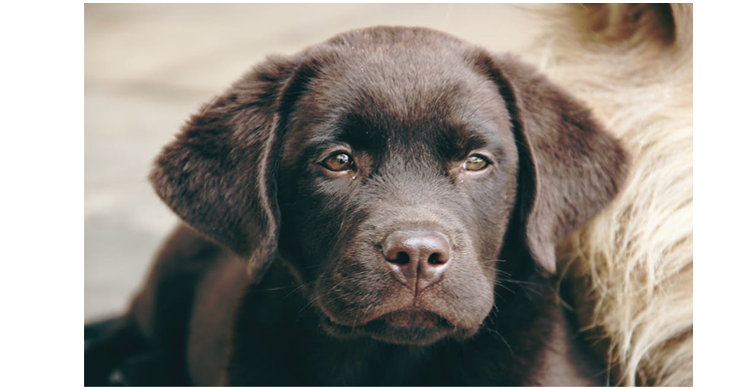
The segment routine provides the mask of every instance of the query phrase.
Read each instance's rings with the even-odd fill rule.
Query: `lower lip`
[[[405,310],[388,313],[379,319],[383,320],[387,325],[398,328],[432,329],[438,327],[443,319],[434,313],[422,310]]]

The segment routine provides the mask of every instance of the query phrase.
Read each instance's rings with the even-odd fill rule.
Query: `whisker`
[[[494,329],[487,327],[486,330],[487,330],[493,335],[497,335],[502,342],[507,346],[511,354],[511,356],[515,357],[515,355],[510,345],[500,332]]]

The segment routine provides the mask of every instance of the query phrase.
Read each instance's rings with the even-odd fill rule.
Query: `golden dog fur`
[[[693,175],[692,150],[692,66],[692,5],[599,5],[553,6],[544,10],[535,9],[548,24],[531,57],[545,74],[589,105],[606,128],[621,139],[633,157],[631,174],[619,197],[608,209],[571,236],[558,249],[559,266],[573,286],[573,301],[578,319],[592,342],[608,363],[612,374],[611,383],[621,385],[692,386],[693,267],[692,206]]]

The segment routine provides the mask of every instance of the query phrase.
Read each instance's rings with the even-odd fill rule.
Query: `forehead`
[[[454,53],[432,48],[420,48],[401,45],[360,50],[339,55],[319,68],[316,75],[309,83],[305,94],[299,99],[292,123],[294,132],[300,132],[292,138],[304,143],[293,147],[340,142],[350,143],[354,148],[376,148],[404,146],[413,149],[416,145],[453,147],[459,149],[492,146],[492,142],[506,142],[511,135],[509,115],[494,83],[473,69],[469,62]]]

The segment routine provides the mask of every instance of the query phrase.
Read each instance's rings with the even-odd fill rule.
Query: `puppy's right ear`
[[[289,86],[293,71],[292,60],[279,57],[271,57],[248,74],[191,118],[173,142],[165,147],[156,161],[150,180],[161,199],[185,222],[209,238],[226,247],[248,261],[248,273],[256,280],[260,279],[275,255],[279,230],[279,214],[276,198],[276,178],[284,132],[279,130],[281,97]]]
[[[548,273],[556,273],[555,246],[574,230],[596,215],[615,197],[627,176],[629,156],[617,140],[602,129],[583,105],[532,68],[509,56],[495,56],[481,52],[477,57],[477,66],[495,81],[510,113],[519,154],[519,190],[518,204],[525,227],[525,239],[529,252],[538,265]]]

